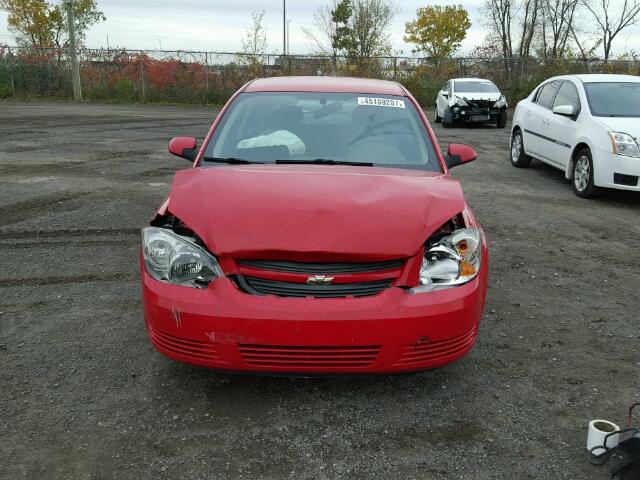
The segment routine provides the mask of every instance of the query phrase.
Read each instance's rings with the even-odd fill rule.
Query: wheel
[[[497,120],[497,128],[505,128],[507,121],[507,114],[506,109],[501,111],[500,115]]]
[[[443,118],[439,116],[438,113],[437,105],[436,104],[434,111],[434,122],[436,123],[440,123],[442,119]]]
[[[516,130],[512,135],[511,144],[511,152],[510,159],[513,166],[520,168],[526,168],[530,166],[532,158],[525,154],[523,142],[522,133],[520,130]]]
[[[442,119],[442,123],[443,127],[447,128],[451,128],[454,124],[453,119],[453,113],[450,108],[447,107],[444,111]]]
[[[592,156],[590,149],[586,148],[577,152],[573,166],[573,187],[575,194],[583,198],[593,198],[599,193],[599,189],[594,184],[594,172]]]

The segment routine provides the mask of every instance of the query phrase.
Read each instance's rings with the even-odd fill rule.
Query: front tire
[[[528,155],[525,154],[524,146],[523,141],[522,132],[518,129],[513,133],[511,141],[510,159],[513,166],[519,168],[526,168],[530,166],[532,158]]]
[[[444,111],[442,119],[442,123],[443,127],[448,128],[449,128],[453,127],[454,123],[453,118],[453,113],[452,111],[448,106]]]
[[[434,112],[434,122],[436,123],[440,123],[442,120],[442,116],[441,118],[438,114],[438,108],[436,104]]]
[[[502,110],[497,120],[497,128],[505,128],[505,127],[507,123],[507,113],[506,109]]]
[[[585,148],[578,152],[573,163],[573,188],[576,195],[582,198],[594,198],[599,193],[599,189],[594,185],[594,172],[592,155],[589,149]]]

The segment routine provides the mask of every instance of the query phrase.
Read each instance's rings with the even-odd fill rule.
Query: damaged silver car
[[[434,116],[435,123],[442,122],[443,126],[448,128],[453,126],[457,123],[476,122],[494,122],[498,128],[506,127],[508,105],[505,97],[491,80],[475,78],[455,78],[447,81],[437,95]]]

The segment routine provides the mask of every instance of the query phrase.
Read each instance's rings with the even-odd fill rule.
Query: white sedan
[[[551,78],[541,84],[525,99],[519,102],[515,110],[512,124],[510,158],[515,167],[528,167],[534,158],[564,171],[567,179],[571,179],[575,193],[579,196],[587,198],[596,196],[600,187],[640,191],[640,150],[638,140],[640,136],[640,77],[624,75],[601,75],[592,74],[562,76]]]

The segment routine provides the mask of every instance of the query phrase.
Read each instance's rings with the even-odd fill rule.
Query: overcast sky
[[[222,51],[236,51],[240,49],[240,41],[251,22],[251,12],[264,9],[269,52],[282,52],[282,0],[185,0],[179,1],[159,0],[140,2],[129,0],[98,0],[99,7],[106,15],[107,21],[95,26],[88,32],[86,44],[90,47],[106,47],[108,36],[109,45],[134,49],[195,50]],[[403,43],[404,23],[413,18],[417,8],[432,3],[443,5],[461,3],[470,13],[472,25],[462,46],[461,53],[468,53],[481,43],[485,34],[480,11],[482,0],[467,0],[431,2],[415,0],[394,0],[400,10],[394,21],[391,33],[393,49],[406,55],[411,55],[411,46]],[[287,0],[287,18],[292,19],[290,26],[290,53],[309,53],[310,44],[301,27],[311,27],[315,6],[331,0]],[[623,32],[614,42],[614,53],[618,54],[633,50],[640,52],[640,27],[635,26]],[[8,31],[6,14],[0,11],[0,43],[16,44]]]

